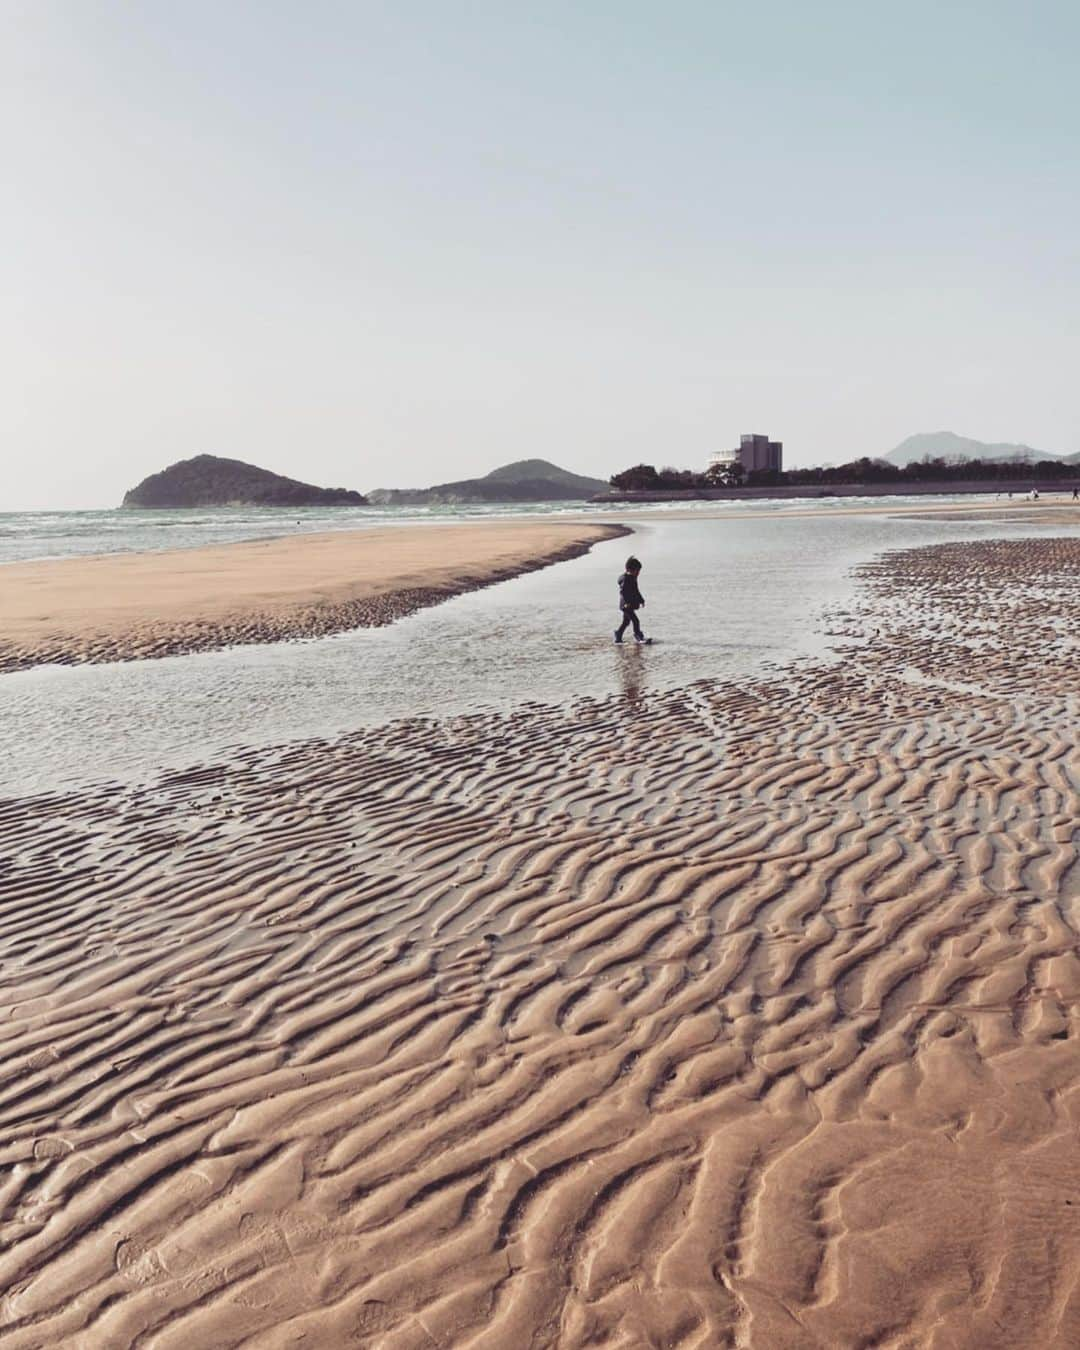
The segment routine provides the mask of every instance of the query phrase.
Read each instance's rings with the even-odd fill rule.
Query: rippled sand
[[[628,649],[627,697],[505,716],[397,724],[340,741],[255,752],[148,787],[3,803],[0,908],[3,1164],[0,1344],[14,1346],[439,1346],[1062,1347],[1080,1344],[1080,1027],[1077,695],[1078,539],[939,545],[895,555],[867,569],[865,601],[833,622],[852,642],[841,668],[801,663],[778,678],[739,687],[709,682],[658,695],[637,693],[633,670],[649,653]]]

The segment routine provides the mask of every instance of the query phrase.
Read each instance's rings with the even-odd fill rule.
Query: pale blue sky
[[[639,460],[701,466],[711,451],[754,429],[784,440],[790,465],[881,453],[914,431],[945,429],[1067,453],[1080,448],[1077,402],[1080,206],[1080,7],[1064,3],[591,3],[514,4],[0,0],[4,136],[10,203],[0,215],[3,284],[0,507],[111,505],[144,474],[200,451],[231,455],[317,482],[365,488],[449,480],[534,454],[601,477]]]

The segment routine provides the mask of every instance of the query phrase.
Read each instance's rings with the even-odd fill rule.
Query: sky
[[[1066,454],[1080,450],[1076,391],[1080,324],[1080,5],[1049,0],[909,3],[696,0],[524,3],[290,0],[0,0],[0,90],[6,203],[0,215],[0,510],[113,506],[143,476],[196,453],[228,455],[325,486],[414,486],[472,476],[511,460],[537,456],[601,478],[637,462],[696,468],[747,431],[783,440],[788,467],[885,453],[912,432],[942,430]]]

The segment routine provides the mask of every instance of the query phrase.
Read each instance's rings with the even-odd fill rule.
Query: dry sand
[[[1080,887],[1076,669],[1080,540],[951,544],[899,554],[867,569],[865,601],[833,622],[853,640],[839,668],[806,663],[749,687],[707,682],[661,696],[640,692],[641,651],[624,652],[626,697],[559,710],[399,724],[339,741],[253,752],[149,786],[8,803],[0,810],[0,1034],[4,1051],[0,1343],[6,1347],[434,1347],[614,1346],[1015,1350],[1080,1345]]]
[[[764,499],[760,499],[763,509],[754,509],[751,502],[730,501],[723,505],[701,506],[688,509],[675,505],[663,511],[659,519],[752,519],[762,522],[780,518],[822,518],[857,515],[888,515],[903,519],[924,519],[942,516],[962,516],[968,519],[1007,522],[1017,521],[1073,525],[1080,524],[1080,505],[1063,494],[1053,499],[1044,497],[1037,500],[978,497],[962,502],[936,502],[930,499],[901,506],[894,500],[888,504],[868,505],[864,502],[849,504],[766,507]],[[620,510],[620,519],[657,519],[657,515],[628,502],[626,509]]]
[[[587,552],[592,543],[631,532],[611,523],[513,522],[394,527],[238,543],[209,548],[109,555],[0,566],[0,672],[50,662],[65,664],[162,656],[229,645],[325,635],[357,627],[381,625],[448,597]]]

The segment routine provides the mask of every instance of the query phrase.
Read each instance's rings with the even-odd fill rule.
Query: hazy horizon
[[[1062,456],[1080,450],[1075,394],[1079,189],[1074,168],[1079,103],[1072,72],[1080,15],[1067,4],[988,4],[964,14],[921,3],[884,15],[857,4],[770,3],[730,12],[711,5],[550,6],[527,13],[481,3],[463,13],[432,5],[211,6],[41,0],[0,14],[11,205],[0,224],[7,266],[0,510],[113,506],[144,476],[199,453],[226,455],[323,486],[407,487],[482,475],[506,461],[539,457],[599,479],[639,461],[694,467],[750,430],[782,440],[790,467],[885,453],[913,433],[943,427],[986,442],[1019,441]]]

